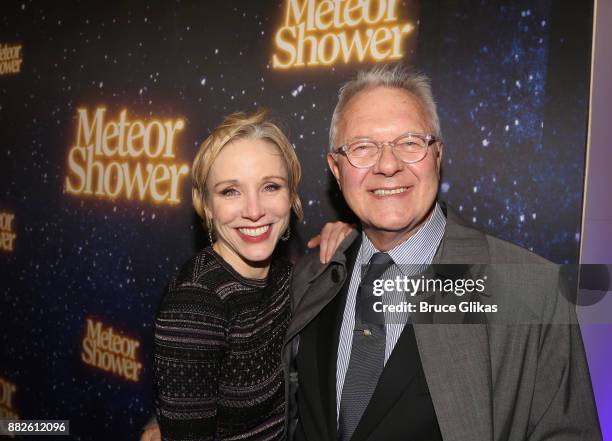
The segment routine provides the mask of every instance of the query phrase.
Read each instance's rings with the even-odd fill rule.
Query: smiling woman
[[[280,351],[290,318],[289,289],[292,269],[290,263],[272,256],[278,240],[288,238],[291,210],[301,219],[302,209],[297,191],[301,174],[300,165],[291,144],[279,128],[267,119],[265,110],[251,114],[238,113],[228,116],[201,145],[193,164],[193,204],[209,233],[211,244],[186,263],[172,280],[164,296],[156,319],[154,343],[154,375],[156,412],[163,439],[212,439],[283,440],[285,425],[285,390]],[[328,229],[326,249],[334,249],[350,228],[343,223],[335,223]]]
[[[288,290],[291,272],[290,263],[271,258],[276,245],[288,228],[292,208],[301,217],[301,206],[297,191],[301,172],[299,163],[291,145],[281,130],[267,119],[264,110],[251,114],[237,113],[227,117],[202,144],[193,164],[193,201],[195,209],[204,220],[212,243],[182,267],[164,295],[156,321],[154,367],[156,406],[162,437],[170,439],[214,439],[238,436],[244,439],[282,439],[284,427],[284,385],[279,352],[290,317]]]

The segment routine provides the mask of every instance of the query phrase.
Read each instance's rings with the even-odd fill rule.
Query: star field
[[[352,219],[327,168],[328,128],[339,85],[354,72],[354,66],[278,71],[271,67],[272,42],[285,10],[283,2],[222,1],[109,4],[105,2],[43,2],[17,1],[4,5],[0,13],[0,42],[23,44],[23,62],[20,75],[0,77],[0,125],[3,139],[0,151],[0,209],[15,213],[16,251],[0,254],[0,329],[0,376],[17,384],[16,409],[22,419],[70,419],[73,439],[134,439],[153,411],[150,368],[153,317],[166,283],[179,266],[208,241],[191,206],[189,178],[183,181],[179,206],[157,205],[147,201],[80,198],[63,192],[68,152],[76,140],[77,108],[105,106],[113,117],[123,109],[140,118],[184,118],[186,127],[177,138],[177,161],[188,163],[211,130],[231,111],[270,107],[292,140],[303,167],[301,194],[306,218],[292,226],[293,238],[285,251],[293,258],[305,252],[305,242],[329,220]],[[469,223],[559,262],[575,262],[578,254],[583,179],[586,96],[569,112],[550,108],[551,46],[558,43],[551,34],[552,3],[544,0],[535,7],[528,1],[484,2],[478,14],[459,2],[422,2],[416,51],[406,54],[406,64],[414,64],[431,77],[445,142],[441,198],[450,202]],[[81,363],[79,356],[87,317],[96,318],[142,342],[137,354],[144,367],[140,383],[131,383]]]

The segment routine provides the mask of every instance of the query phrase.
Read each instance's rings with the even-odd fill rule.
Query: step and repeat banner
[[[201,142],[230,112],[268,107],[281,119],[305,169],[301,192],[305,213],[304,222],[294,224],[292,238],[284,251],[292,260],[306,252],[305,242],[329,220],[353,220],[326,166],[328,127],[339,86],[357,70],[381,63],[404,63],[431,76],[446,145],[441,195],[471,224],[563,264],[578,262],[585,167],[593,3],[583,1],[562,9],[553,1],[347,0],[193,1],[161,2],[31,2],[4,2],[0,15],[0,418],[69,420],[73,439],[134,439],[153,412],[151,377],[152,322],[164,287],[177,268],[208,241],[191,204],[190,165]]]

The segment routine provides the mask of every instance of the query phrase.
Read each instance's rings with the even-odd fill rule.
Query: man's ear
[[[440,143],[437,143],[437,147],[436,151],[437,153],[436,164],[437,168],[438,176],[440,176],[441,170],[441,166],[443,159],[444,145],[442,142],[438,142]]]
[[[340,172],[338,164],[332,153],[328,153],[327,155],[327,159],[328,165],[331,171],[335,178],[340,189],[341,190],[342,190],[340,180]]]

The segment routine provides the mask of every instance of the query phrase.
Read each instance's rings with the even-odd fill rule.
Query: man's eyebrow
[[[345,143],[350,143],[355,141],[366,140],[375,140],[375,138],[371,136],[361,135],[357,135],[359,136],[354,136],[346,140]]]

